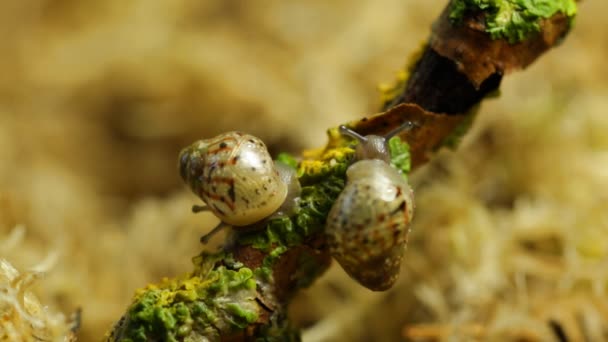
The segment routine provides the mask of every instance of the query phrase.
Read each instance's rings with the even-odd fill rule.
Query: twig
[[[203,253],[195,260],[195,270],[183,278],[167,280],[160,284],[153,284],[137,292],[132,305],[106,338],[111,341],[126,340],[136,341],[155,340],[181,341],[185,339],[243,340],[258,336],[266,339],[297,340],[299,335],[286,318],[286,305],[299,289],[309,286],[331,264],[323,233],[325,218],[332,204],[344,185],[345,172],[353,153],[337,133],[337,128],[329,131],[330,141],[323,152],[311,153],[297,165],[303,190],[298,215],[270,221],[260,230],[232,236],[233,242],[227,250],[213,254]],[[543,8],[544,12],[527,9],[523,22],[499,22],[495,20],[502,0],[483,2],[468,0],[455,0],[450,2],[435,24],[430,38],[423,51],[405,72],[409,77],[384,92],[384,112],[349,124],[351,128],[364,135],[385,133],[407,121],[415,122],[415,127],[400,135],[410,146],[412,167],[416,167],[427,161],[432,152],[443,146],[455,146],[470,125],[476,108],[482,99],[497,91],[503,76],[511,71],[524,68],[561,40],[568,31],[576,8],[573,0],[570,7]],[[516,7],[508,7],[514,11],[523,10]]]

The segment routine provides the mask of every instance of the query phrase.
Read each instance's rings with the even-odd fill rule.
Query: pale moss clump
[[[51,311],[48,307],[44,306],[30,290],[33,285],[40,279],[44,272],[40,271],[30,271],[20,272],[6,259],[0,257],[0,341],[76,341],[73,332],[74,327],[63,314]],[[3,252],[5,247],[13,244],[23,235],[24,229],[18,226],[0,246],[0,252]]]

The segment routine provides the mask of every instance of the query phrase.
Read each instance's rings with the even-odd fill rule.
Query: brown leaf
[[[563,14],[559,13],[548,19],[542,20],[540,33],[521,42],[512,44],[503,39],[493,40],[485,30],[485,17],[481,14],[472,15],[464,18],[463,24],[453,25],[449,19],[450,6],[448,6],[433,26],[433,31],[430,41],[431,48],[444,57],[451,59],[456,63],[458,70],[466,75],[477,89],[491,74],[502,74],[527,67],[546,51],[558,43],[566,34],[570,27],[568,18]]]
[[[452,133],[457,126],[465,120],[466,115],[451,115],[437,114],[426,111],[417,105],[408,103],[409,104],[401,104],[392,108],[385,112],[381,113],[356,121],[351,122],[349,126],[362,135],[368,135],[370,134],[381,135],[385,134],[398,127],[407,121],[411,121],[415,125],[412,129],[403,131],[399,136],[406,141],[410,145],[410,149],[412,164],[412,168],[416,168],[428,160],[430,153],[440,147],[441,143]]]

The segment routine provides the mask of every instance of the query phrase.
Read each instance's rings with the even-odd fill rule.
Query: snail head
[[[352,138],[358,141],[355,158],[358,160],[378,159],[386,162],[390,162],[390,152],[388,146],[388,140],[405,130],[409,130],[416,125],[410,121],[406,121],[406,122],[384,136],[374,135],[370,135],[364,136],[345,126],[346,125],[341,125],[339,128],[341,134]]]
[[[180,151],[178,165],[180,175],[184,182],[190,186],[196,192],[197,185],[203,174],[204,164],[205,166],[206,145],[200,142],[196,142]]]

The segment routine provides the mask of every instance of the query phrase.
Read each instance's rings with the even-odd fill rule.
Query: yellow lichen
[[[395,76],[395,80],[391,83],[383,83],[378,85],[378,89],[380,92],[380,97],[381,107],[384,107],[390,103],[403,92],[411,73],[411,71],[422,56],[426,48],[427,43],[423,42],[418,49],[411,53],[404,68],[397,71]]]
[[[304,159],[300,164],[298,170],[299,175],[302,175],[304,180],[323,176],[329,172],[335,172],[334,167],[336,164],[344,161],[352,156],[354,152],[353,148],[345,147],[339,147],[337,148],[333,148],[326,150],[320,155],[318,159]]]

